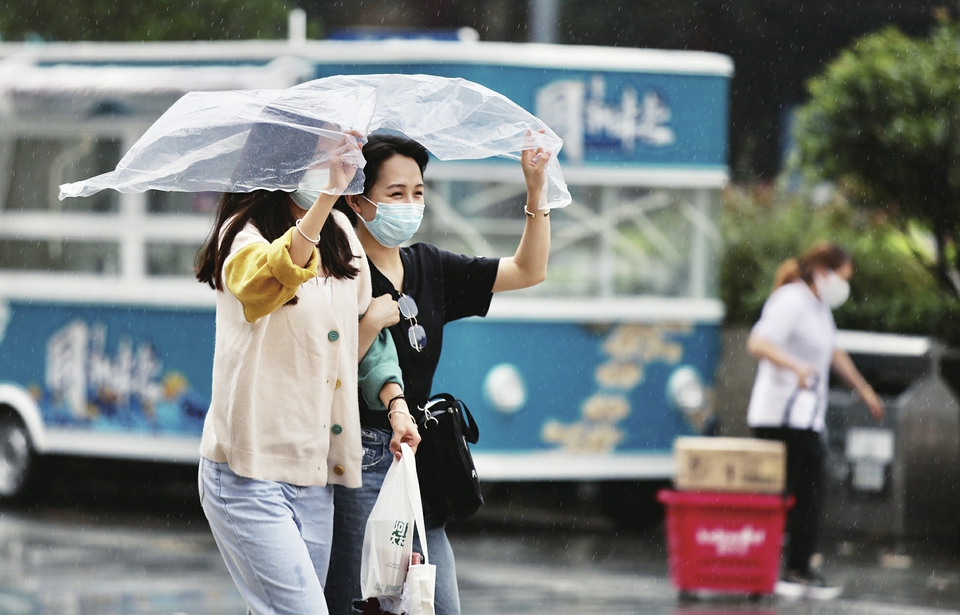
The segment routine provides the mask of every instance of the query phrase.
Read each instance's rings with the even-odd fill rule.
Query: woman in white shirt
[[[835,345],[836,327],[831,310],[842,304],[850,294],[849,280],[855,270],[848,252],[832,244],[818,244],[798,259],[789,259],[778,269],[773,292],[765,304],[760,319],[752,329],[748,342],[748,351],[760,360],[748,410],[747,421],[755,437],[784,441],[787,448],[787,488],[797,500],[788,515],[787,528],[789,535],[784,579],[777,587],[778,593],[830,598],[840,594],[840,588],[832,587],[810,569],[810,559],[816,549],[822,501],[822,473],[824,452],[821,436],[827,404],[828,381],[831,368],[856,391],[878,422],[884,417],[884,403],[858,371],[847,353]]]

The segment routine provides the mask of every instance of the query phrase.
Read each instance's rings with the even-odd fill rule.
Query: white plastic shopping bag
[[[361,586],[363,598],[401,595],[412,548],[415,518],[407,483],[404,474],[406,467],[401,461],[394,460],[388,471],[366,525],[361,560]]]
[[[803,386],[802,381],[788,400],[784,420],[784,426],[796,429],[818,429],[817,423],[823,419],[820,408],[819,378],[814,377],[808,386]]]
[[[816,391],[810,389],[802,388],[795,392],[789,403],[788,410],[788,426],[797,429],[813,429],[814,423],[819,404],[819,397]]]
[[[377,500],[367,522],[361,559],[361,590],[364,599],[379,597],[383,606],[390,606],[392,612],[405,612],[409,615],[434,615],[434,599],[436,567],[429,564],[421,499],[414,455],[408,444],[401,444],[401,460],[394,460],[385,478]],[[412,542],[415,528],[420,538],[424,559],[424,564],[413,564]],[[404,581],[408,586],[404,592]]]

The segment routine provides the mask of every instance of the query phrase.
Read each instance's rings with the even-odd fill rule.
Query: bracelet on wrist
[[[301,220],[297,219],[295,222],[295,226],[297,230],[302,236],[305,239],[309,242],[315,244],[319,243],[320,239],[319,234],[316,239],[310,237],[300,228],[300,224]]]
[[[527,216],[531,217],[535,217],[536,213],[535,212],[531,212],[525,204],[524,209],[524,211]],[[549,210],[542,210],[545,218],[549,216]],[[541,211],[538,208],[537,212]]]
[[[387,412],[387,417],[389,422],[391,419],[393,414],[401,414],[405,415],[411,419],[416,426],[416,419],[407,410],[397,410],[391,410]]]
[[[397,400],[401,399],[405,400],[405,394],[400,394],[395,396],[389,400],[386,407],[388,412],[388,420],[389,418],[389,414],[392,410],[392,406]]]

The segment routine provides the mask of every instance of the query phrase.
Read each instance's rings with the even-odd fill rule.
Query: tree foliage
[[[930,265],[942,287],[960,296],[960,110],[960,25],[942,19],[927,39],[909,38],[893,26],[858,40],[807,85],[812,99],[799,111],[796,133],[803,165],[824,177],[847,184],[861,200],[863,206],[884,210],[903,230],[915,223],[930,233],[936,245]]]
[[[870,212],[853,206],[837,192],[817,207],[807,193],[788,194],[771,189],[749,190],[731,187],[724,191],[721,221],[726,249],[721,265],[720,291],[727,310],[727,323],[753,325],[771,291],[776,269],[785,259],[799,255],[818,242],[829,241],[845,247],[852,253],[856,272],[851,281],[851,299],[834,313],[839,327],[849,329],[932,336],[955,345],[960,343],[960,301],[942,291],[934,275],[913,256],[914,238],[904,233],[881,212]]]
[[[19,0],[6,3],[0,14],[0,36],[5,40],[86,41],[220,40],[227,39],[269,39],[284,38],[287,34],[287,14],[294,6],[282,0],[257,0],[251,3],[239,0],[155,0],[148,2],[122,2],[115,0],[78,0],[67,2],[52,0]]]

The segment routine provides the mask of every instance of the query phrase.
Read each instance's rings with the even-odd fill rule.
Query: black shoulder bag
[[[476,444],[479,437],[479,429],[465,403],[446,393],[441,393],[431,397],[423,408],[415,409],[414,414],[422,440],[416,454],[418,471],[423,498],[433,506],[445,506],[449,515],[456,519],[467,518],[476,512],[483,503],[479,479],[469,447],[469,443]]]

